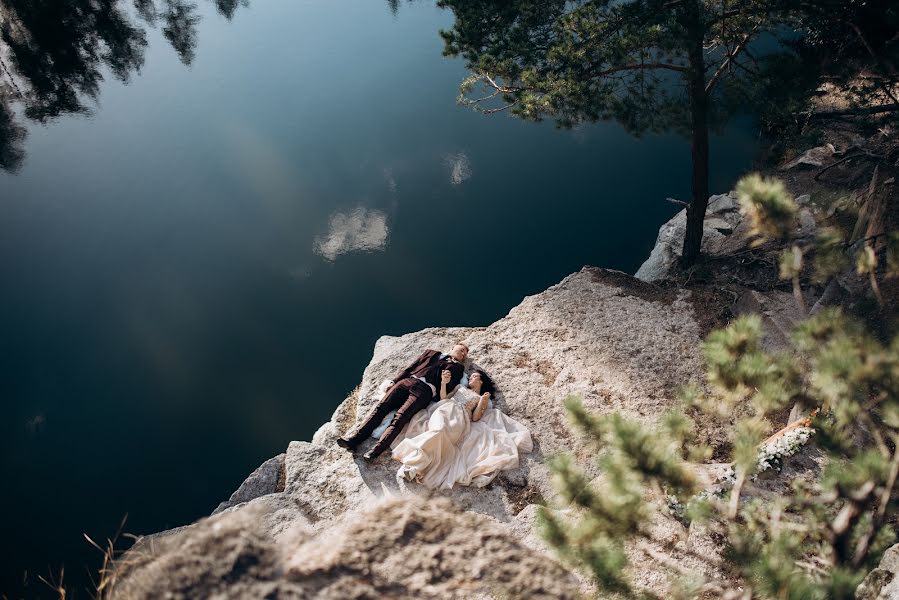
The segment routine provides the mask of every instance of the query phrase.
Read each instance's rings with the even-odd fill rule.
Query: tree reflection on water
[[[90,104],[96,101],[105,68],[118,80],[126,82],[144,65],[148,27],[159,27],[184,64],[189,66],[194,59],[197,42],[197,29],[200,19],[196,5],[188,0],[133,0],[133,6],[120,0],[0,0],[0,169],[15,173],[21,166],[25,156],[24,146],[26,130],[19,119],[45,123],[64,114],[88,113]],[[246,4],[246,0],[214,0],[217,11],[227,19],[232,18],[239,4]]]

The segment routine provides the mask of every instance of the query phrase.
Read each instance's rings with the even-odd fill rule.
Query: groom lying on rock
[[[440,400],[439,390],[444,386],[448,396],[460,382],[464,371],[464,362],[468,356],[469,348],[465,343],[459,341],[447,355],[434,350],[427,350],[412,363],[395,376],[392,384],[383,397],[374,407],[352,435],[346,435],[337,439],[337,444],[346,449],[354,452],[360,443],[370,436],[391,410],[396,410],[395,416],[372,449],[362,456],[368,461],[372,461],[384,452],[416,413],[428,406],[430,402]]]

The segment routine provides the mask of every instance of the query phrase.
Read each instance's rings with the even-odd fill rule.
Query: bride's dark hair
[[[491,377],[482,370],[476,369],[475,371],[480,374],[482,382],[481,391],[480,393],[482,394],[486,392],[490,393],[491,398],[495,398],[495,384]]]

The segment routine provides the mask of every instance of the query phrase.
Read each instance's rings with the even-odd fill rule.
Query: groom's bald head
[[[468,346],[464,341],[459,341],[453,347],[449,354],[451,356],[456,360],[460,362],[464,362],[468,356],[469,350]]]

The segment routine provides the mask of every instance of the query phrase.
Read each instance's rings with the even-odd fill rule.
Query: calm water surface
[[[395,15],[384,1],[249,0],[226,19],[213,3],[199,0],[193,61],[186,67],[158,27],[148,27],[145,63],[127,84],[108,76],[100,83],[91,115],[63,116],[42,125],[27,121],[26,157],[19,172],[0,174],[0,474],[3,489],[0,592],[31,597],[39,592],[33,577],[65,564],[77,598],[84,597],[84,570],[98,558],[80,534],[104,539],[128,513],[127,531],[145,533],[184,524],[210,512],[262,461],[284,450],[290,440],[307,440],[359,380],[377,337],[438,325],[486,325],[504,315],[526,295],[538,292],[588,263],[633,272],[649,252],[659,225],[677,210],[664,197],[689,197],[689,146],[675,135],[632,139],[613,123],[560,132],[550,124],[527,124],[502,114],[486,117],[454,105],[463,64],[442,58],[438,29],[452,25],[452,16],[427,3],[401,4]],[[713,140],[712,191],[725,191],[750,164],[757,145],[746,123],[734,125]],[[451,277],[432,266],[448,254],[456,259]]]

